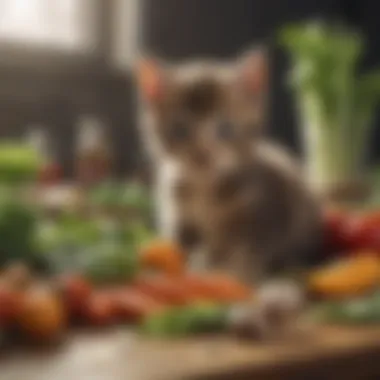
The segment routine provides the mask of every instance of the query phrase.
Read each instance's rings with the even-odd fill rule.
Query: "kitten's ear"
[[[141,93],[144,99],[148,102],[154,104],[158,103],[163,98],[165,90],[166,84],[166,75],[165,70],[163,66],[158,60],[151,58],[144,57],[139,59],[137,66],[136,72],[138,86]]]
[[[262,93],[267,91],[268,87],[269,79],[269,70],[268,57],[267,50],[263,48],[256,48],[247,52],[240,57],[238,61],[238,81],[244,88],[247,92],[253,94],[253,95]]]

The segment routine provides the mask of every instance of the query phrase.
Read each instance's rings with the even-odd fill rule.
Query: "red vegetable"
[[[224,302],[228,303],[244,301],[248,299],[252,296],[252,289],[225,274],[219,274],[197,275],[193,274],[188,276],[183,280],[193,297],[194,298],[203,299],[218,302]]]
[[[104,293],[93,293],[85,304],[83,308],[82,315],[83,320],[91,325],[102,326],[107,326],[112,324],[115,320],[115,305],[112,299],[108,294]]]
[[[39,174],[39,182],[44,185],[53,185],[58,183],[62,177],[62,170],[59,164],[55,163],[50,163],[42,168]]]
[[[112,295],[117,317],[121,320],[125,322],[129,322],[133,323],[139,321],[146,316],[162,308],[162,304],[161,304],[156,300],[140,291],[132,287],[124,287],[113,291]]]
[[[344,235],[348,245],[351,250],[359,250],[368,249],[380,252],[380,212],[374,212],[374,213],[358,215],[354,217],[348,222],[346,224],[343,234]]]
[[[347,227],[347,223],[349,223],[351,216],[347,212],[340,209],[335,209],[329,208],[325,211],[324,218],[324,223],[325,229],[324,233],[325,237],[325,246],[327,251],[331,253],[338,253],[342,251],[345,251],[350,248],[350,238],[347,234],[348,232]]]
[[[60,283],[62,290],[65,303],[68,311],[71,317],[76,317],[80,315],[82,311],[83,307],[86,302],[90,297],[92,293],[92,288],[89,282],[86,281],[82,276],[78,275],[68,275],[60,279]]]
[[[0,284],[0,327],[6,327],[14,322],[20,309],[22,301],[22,294],[12,290],[4,284]]]

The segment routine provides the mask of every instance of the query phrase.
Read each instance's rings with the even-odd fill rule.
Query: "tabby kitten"
[[[321,221],[319,204],[302,179],[299,168],[287,152],[266,141],[262,133],[264,124],[265,106],[267,91],[267,64],[265,54],[257,49],[231,63],[203,62],[188,63],[171,67],[152,60],[143,60],[139,68],[139,80],[143,102],[143,121],[141,126],[147,148],[155,166],[158,214],[158,223],[163,236],[178,241],[189,253],[201,248],[209,265],[231,271],[248,281],[255,281],[277,269],[286,269],[306,261],[319,241]]]

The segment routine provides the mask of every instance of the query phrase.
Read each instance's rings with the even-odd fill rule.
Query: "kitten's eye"
[[[233,138],[234,134],[234,128],[232,123],[228,121],[222,121],[218,124],[217,128],[217,132],[218,138],[225,140],[227,140]]]
[[[175,121],[171,126],[170,131],[170,135],[174,138],[178,140],[184,140],[188,138],[190,134],[190,130],[189,126],[186,122],[182,121]]]

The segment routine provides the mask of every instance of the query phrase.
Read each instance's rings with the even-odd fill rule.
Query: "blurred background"
[[[207,356],[216,346],[190,346],[182,351],[170,344],[166,353],[162,346],[136,346],[141,359],[126,360],[123,335],[93,336],[71,335],[69,327],[109,327],[129,323],[156,337],[181,338],[206,331],[230,332],[229,306],[244,301],[251,302],[252,289],[236,279],[204,272],[191,276],[183,250],[173,242],[161,240],[157,233],[153,199],[150,187],[138,181],[148,167],[138,132],[139,107],[133,68],[141,51],[175,62],[202,57],[230,59],[255,44],[267,44],[270,55],[270,99],[267,130],[272,138],[303,155],[308,178],[326,198],[322,255],[327,267],[313,268],[294,279],[304,294],[320,297],[322,309],[315,312],[316,319],[325,314],[327,323],[380,324],[380,171],[378,166],[380,133],[377,105],[380,100],[380,36],[377,27],[380,2],[371,0],[0,0],[0,351],[9,353],[9,360],[1,362],[1,379],[38,379],[57,374],[57,379],[68,378],[61,369],[70,370],[72,380],[85,373],[100,378],[118,377],[126,362],[129,372],[155,372],[172,364],[182,366],[190,356],[203,367],[214,356],[220,366],[222,354]],[[330,339],[320,340],[323,355],[347,346],[355,348],[357,342],[368,342],[367,371],[378,375],[380,331],[352,332],[327,350]],[[66,349],[59,353],[57,361],[48,355],[26,360],[11,349],[21,343],[62,343],[68,338]],[[362,378],[363,357],[353,352],[355,357],[335,366],[353,378]],[[322,365],[318,355],[313,363],[321,375],[305,367],[309,373],[299,378],[324,378],[330,366]],[[277,353],[268,352],[268,360],[256,361],[278,372]],[[239,357],[235,342],[231,348],[226,340],[226,363]],[[362,33],[364,38],[339,28],[339,22],[347,23]],[[301,22],[315,19],[333,21],[329,29],[320,24]],[[190,360],[184,371],[197,369]],[[314,352],[314,346],[301,343],[301,355],[307,345]],[[289,357],[288,346],[283,345],[284,356]],[[172,361],[173,356],[182,356],[185,360]],[[361,373],[351,375],[351,367]],[[145,364],[151,355],[153,365]],[[168,314],[157,314],[163,307]],[[327,378],[341,378],[334,373]]]
[[[0,136],[20,136],[35,127],[47,130],[55,153],[63,166],[66,175],[72,174],[75,146],[81,122],[88,116],[106,129],[115,158],[115,171],[119,175],[133,174],[142,162],[136,129],[136,100],[131,71],[137,52],[143,50],[174,60],[197,56],[228,57],[257,42],[266,42],[272,47],[272,86],[271,109],[268,127],[273,137],[298,149],[298,137],[291,95],[285,84],[286,61],[283,52],[276,47],[275,36],[277,29],[286,23],[312,18],[323,18],[348,21],[365,33],[370,48],[363,65],[371,67],[378,62],[380,47],[375,18],[380,6],[377,2],[369,0],[321,0],[317,1],[293,0],[282,2],[275,0],[258,1],[244,0],[112,0],[0,0]],[[380,141],[380,136],[375,137],[374,141]],[[373,142],[373,153],[377,145]]]

